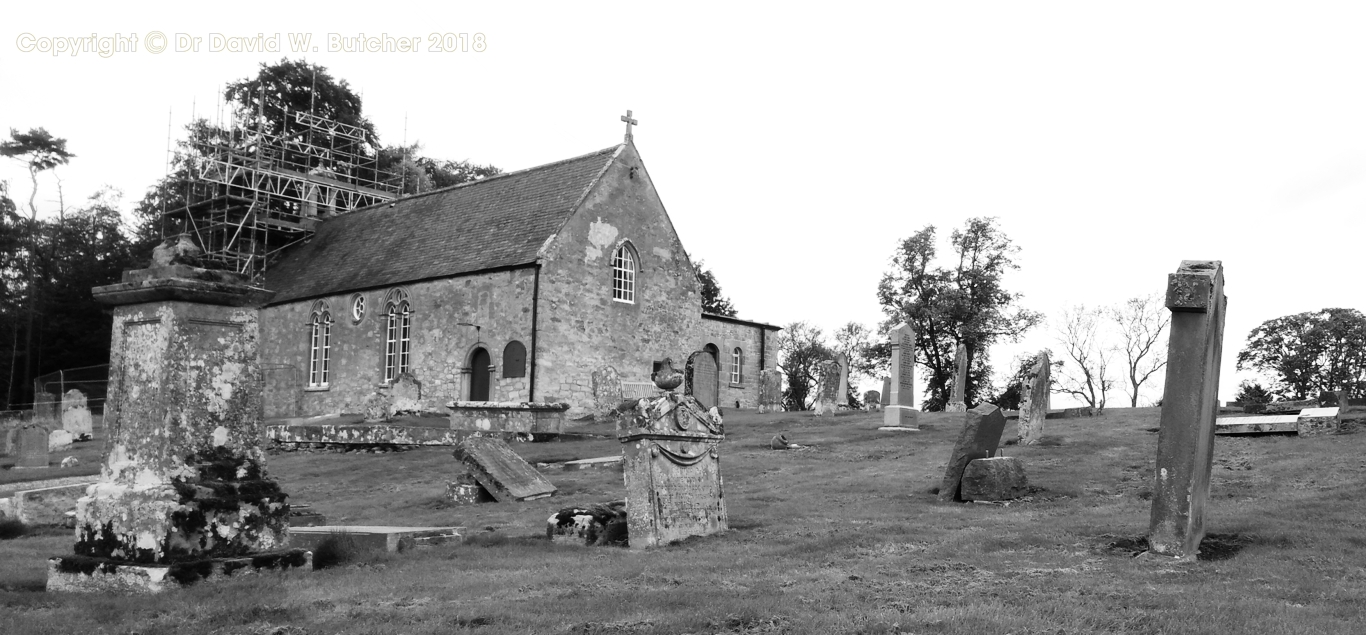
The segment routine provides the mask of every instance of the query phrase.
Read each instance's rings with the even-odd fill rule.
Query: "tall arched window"
[[[737,347],[733,349],[731,357],[731,363],[730,384],[738,384],[742,383],[742,373],[743,353],[741,348]]]
[[[311,313],[309,326],[310,332],[310,357],[308,387],[313,388],[324,388],[328,386],[329,379],[330,353],[330,331],[332,320],[329,308],[324,302],[319,301],[313,305]]]
[[[613,300],[626,303],[634,303],[635,297],[635,287],[637,268],[637,257],[629,243],[624,243],[614,251],[612,260],[613,280]]]
[[[383,382],[388,383],[393,382],[398,375],[409,371],[411,322],[411,311],[406,292],[400,289],[393,289],[386,296],[385,308],[386,324],[386,341],[384,375]]]

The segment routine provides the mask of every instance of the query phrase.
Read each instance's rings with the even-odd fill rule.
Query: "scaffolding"
[[[203,257],[210,265],[255,277],[264,272],[272,257],[287,247],[311,236],[320,218],[394,200],[402,188],[379,169],[379,148],[369,133],[362,128],[282,106],[283,120],[270,122],[265,116],[265,99],[261,99],[256,112],[237,116],[227,130],[216,129],[208,139],[192,143],[183,159],[192,177],[185,196],[186,206],[164,212],[165,220],[191,234],[204,252]]]

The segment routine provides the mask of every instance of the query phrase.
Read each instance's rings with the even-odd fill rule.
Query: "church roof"
[[[263,285],[275,293],[271,304],[534,263],[539,249],[560,229],[623,146],[615,146],[582,156],[404,198],[332,217],[320,223],[314,236],[305,243],[288,248],[282,258],[268,267]]]

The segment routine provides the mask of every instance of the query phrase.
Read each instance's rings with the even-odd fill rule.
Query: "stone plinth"
[[[961,483],[961,498],[966,501],[1003,501],[1018,498],[1028,493],[1028,485],[1023,462],[1016,457],[993,457],[971,460],[964,470]]]
[[[1338,434],[1344,431],[1342,427],[1342,419],[1339,407],[1322,407],[1320,408],[1306,408],[1301,410],[1296,418],[1296,427],[1299,436],[1303,437],[1330,434]]]
[[[964,426],[948,462],[938,495],[939,501],[962,501],[961,484],[965,469],[970,462],[977,459],[989,458],[996,452],[1005,424],[1005,419],[1001,409],[991,404],[982,404],[966,412]]]
[[[1051,397],[1051,361],[1047,351],[1041,351],[1036,356],[1026,375],[1022,380],[1021,391],[1021,401],[1017,425],[1017,440],[1020,445],[1036,445],[1043,434]]]
[[[775,369],[761,370],[761,381],[759,407],[759,413],[783,412],[783,392],[782,388],[783,378],[782,371]]]
[[[503,432],[529,435],[535,440],[549,439],[559,435],[564,430],[565,414],[569,407],[565,403],[452,401],[446,405],[451,411],[449,429],[486,432]]]
[[[715,409],[707,410],[693,397],[671,394],[654,399],[642,399],[630,416],[619,419],[617,435],[623,446],[628,523],[631,549],[640,549],[664,545],[691,536],[709,535],[727,529],[728,523],[719,458],[719,444],[724,438],[723,421]]]
[[[885,403],[883,422],[884,426],[895,427],[918,428],[918,412],[914,407],[914,387],[915,335],[913,329],[908,324],[902,323],[893,328],[889,334],[891,349],[890,377],[883,392]]]
[[[1169,275],[1166,304],[1172,313],[1163,406],[1161,410],[1154,491],[1151,510],[1149,544],[1153,553],[1194,559],[1204,535],[1204,508],[1208,500],[1218,403],[1217,399],[1226,301],[1223,291],[1223,271],[1220,261],[1183,261],[1176,273]]]

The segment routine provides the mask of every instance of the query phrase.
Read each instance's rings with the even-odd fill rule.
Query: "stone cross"
[[[904,322],[894,327],[888,334],[891,347],[890,380],[884,393],[884,397],[887,401],[884,411],[884,426],[917,428],[919,412],[914,409],[914,390],[913,371],[915,360],[915,334],[913,328]]]
[[[1151,552],[1194,560],[1205,532],[1203,518],[1210,485],[1223,331],[1226,309],[1223,269],[1220,261],[1188,261],[1181,263],[1176,273],[1169,275],[1165,304],[1172,312],[1164,398],[1160,419],[1154,493],[1152,501],[1149,541]]]
[[[625,142],[631,142],[633,138],[632,127],[638,124],[637,120],[631,117],[632,111],[628,109],[625,114],[619,119],[626,123],[625,130]]]
[[[1017,437],[1019,445],[1030,445],[1037,444],[1043,433],[1047,412],[1050,406],[1050,359],[1047,351],[1042,351],[1035,357],[1035,361],[1022,381],[1021,390],[1022,401],[1020,407],[1017,428]]]
[[[967,412],[965,401],[965,389],[967,378],[967,369],[968,363],[966,346],[961,342],[956,346],[955,361],[955,376],[951,398],[945,408],[945,412]]]

